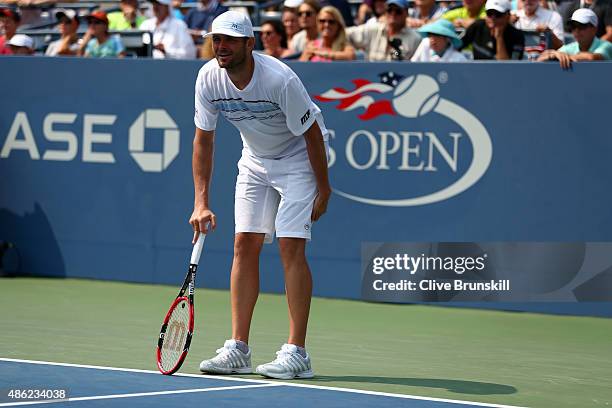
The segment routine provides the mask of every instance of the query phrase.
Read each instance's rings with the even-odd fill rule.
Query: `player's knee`
[[[282,257],[286,259],[305,259],[305,244],[306,240],[299,238],[278,238],[280,252]]]
[[[247,233],[239,233],[235,235],[234,248],[234,256],[239,258],[252,257],[258,257],[262,247],[264,238],[263,234]]]

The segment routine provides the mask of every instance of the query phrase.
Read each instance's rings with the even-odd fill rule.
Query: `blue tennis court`
[[[185,375],[163,376],[153,371],[123,369],[117,368],[73,365],[22,360],[0,359],[0,407],[30,405],[51,404],[55,407],[154,407],[184,405],[216,407],[248,405],[252,407],[348,407],[399,407],[422,408],[479,407],[507,407],[502,405],[475,403],[402,395],[398,395],[284,382],[198,375]],[[58,400],[10,399],[7,394],[11,389],[30,390],[66,390],[68,400]]]

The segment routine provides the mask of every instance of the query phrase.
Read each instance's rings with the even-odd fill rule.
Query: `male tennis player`
[[[241,132],[243,148],[235,190],[235,231],[234,254],[231,277],[232,336],[212,359],[202,361],[200,371],[217,374],[252,373],[251,352],[248,343],[252,315],[259,291],[259,256],[263,243],[270,243],[276,233],[284,270],[290,322],[288,341],[280,349],[275,360],[257,367],[256,372],[268,377],[287,379],[313,377],[310,358],[305,349],[305,343],[312,288],[312,278],[305,254],[305,244],[311,237],[311,226],[326,210],[331,191],[327,170],[327,133],[320,110],[312,101],[299,78],[289,67],[272,57],[253,52],[255,39],[249,17],[241,13],[229,11],[218,16],[212,23],[212,29],[207,35],[212,37],[215,58],[202,67],[197,77],[195,91],[195,134],[193,160],[195,195],[194,210],[190,222],[194,230],[194,242],[199,232],[216,227],[216,217],[209,207],[209,186],[212,174],[214,130],[220,112]]]

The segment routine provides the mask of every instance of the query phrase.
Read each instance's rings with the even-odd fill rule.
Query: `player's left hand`
[[[326,212],[329,199],[331,195],[331,189],[328,188],[326,189],[319,190],[315,199],[311,216],[311,220],[314,222],[316,221]]]

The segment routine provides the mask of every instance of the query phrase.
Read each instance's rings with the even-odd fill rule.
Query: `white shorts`
[[[279,159],[266,159],[254,157],[243,150],[242,156],[238,163],[239,172],[236,183],[235,198],[235,233],[252,232],[265,234],[265,243],[272,243],[275,231],[278,238],[286,237],[311,239],[311,217],[312,209],[317,190],[315,177],[306,150],[291,156]]]

